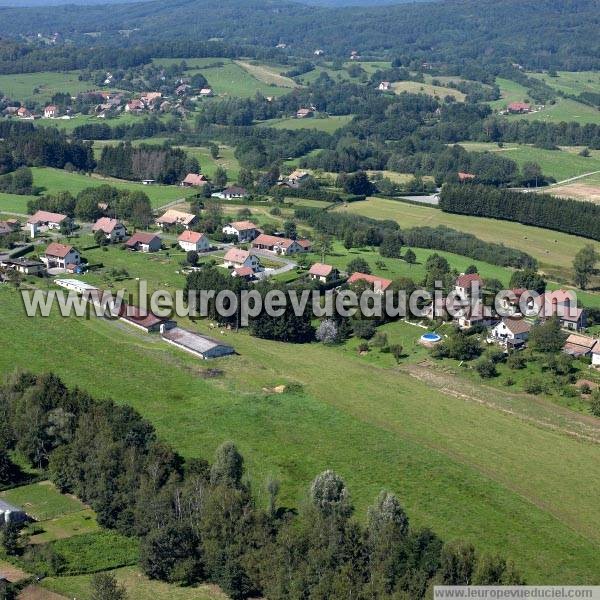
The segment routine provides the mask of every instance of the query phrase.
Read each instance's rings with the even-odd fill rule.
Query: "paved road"
[[[271,261],[280,263],[282,266],[278,268],[272,269],[255,274],[258,279],[262,279],[273,276],[292,271],[297,267],[297,263],[289,258],[260,250],[254,249],[253,252],[256,256],[265,258]]]

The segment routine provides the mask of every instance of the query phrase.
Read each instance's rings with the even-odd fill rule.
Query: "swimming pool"
[[[433,332],[429,332],[422,335],[421,338],[422,341],[430,343],[435,343],[441,341],[442,337],[438,334]]]

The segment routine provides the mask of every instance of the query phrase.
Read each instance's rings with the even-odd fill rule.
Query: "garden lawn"
[[[360,519],[382,487],[397,492],[415,526],[428,525],[445,539],[461,538],[473,542],[477,547],[514,558],[529,583],[600,583],[597,562],[600,539],[600,512],[597,507],[595,487],[600,475],[600,447],[463,398],[446,396],[398,369],[373,365],[354,354],[316,344],[300,346],[259,340],[242,333],[211,331],[235,347],[239,355],[209,365],[223,371],[223,377],[207,379],[205,364],[151,336],[133,332],[123,325],[96,319],[63,319],[54,314],[46,319],[27,319],[23,313],[18,292],[7,287],[0,290],[0,326],[5,335],[0,361],[0,372],[10,372],[17,367],[39,371],[53,370],[69,384],[90,390],[96,397],[110,397],[135,407],[157,427],[158,434],[185,455],[210,457],[218,444],[227,439],[235,440],[245,457],[247,470],[260,504],[266,501],[262,486],[269,475],[282,482],[281,504],[297,507],[315,473],[331,467],[346,479]],[[277,395],[264,394],[263,388],[292,382],[300,384],[300,392]],[[47,350],[60,341],[62,361]]]
[[[0,212],[11,213],[27,214],[27,201],[35,197],[33,196],[18,195],[14,194],[0,193]]]

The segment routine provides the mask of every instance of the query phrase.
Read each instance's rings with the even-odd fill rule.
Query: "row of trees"
[[[296,218],[307,223],[317,231],[336,237],[344,242],[346,248],[370,246],[379,247],[386,239],[386,244],[393,243],[452,252],[478,260],[482,260],[494,264],[519,268],[532,268],[536,266],[536,260],[526,253],[506,246],[481,240],[473,235],[441,226],[435,228],[429,227],[418,227],[401,230],[396,221],[376,220],[356,215],[329,212],[314,208],[300,208],[295,211]]]
[[[446,212],[502,219],[564,232],[593,239],[600,240],[600,207],[589,202],[583,202],[556,197],[548,194],[526,194],[519,192],[476,185],[445,185],[440,195],[440,208]]]
[[[79,389],[69,389],[54,375],[18,374],[10,377],[0,389],[0,448],[15,448],[37,467],[46,468],[61,491],[73,493],[94,507],[101,525],[141,538],[140,566],[149,577],[183,585],[204,581],[216,582],[235,600],[261,594],[271,600],[356,598],[360,600],[423,598],[432,584],[519,584],[524,582],[513,564],[500,556],[479,555],[471,544],[455,542],[445,544],[432,530],[413,526],[397,496],[383,490],[369,509],[365,526],[354,519],[350,494],[342,478],[328,470],[315,477],[298,514],[277,504],[279,484],[272,480],[267,483],[268,507],[257,507],[245,474],[243,458],[231,441],[217,448],[212,465],[202,459],[185,460],[157,437],[153,427],[129,407],[95,399]]]

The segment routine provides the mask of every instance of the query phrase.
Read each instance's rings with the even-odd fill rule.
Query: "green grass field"
[[[0,498],[23,508],[30,516],[39,521],[44,521],[68,514],[80,512],[85,509],[85,505],[74,497],[61,494],[50,482],[42,482],[19,487],[9,490],[0,493]]]
[[[280,129],[289,129],[293,130],[306,129],[314,129],[328,133],[332,133],[349,123],[353,119],[352,115],[342,115],[338,116],[316,117],[302,119],[292,118],[274,119],[258,123],[258,126],[273,127]]]
[[[53,127],[63,130],[67,133],[71,133],[76,128],[83,125],[94,124],[106,124],[113,127],[119,125],[129,125],[142,120],[148,116],[137,115],[129,113],[122,113],[115,117],[108,119],[100,119],[93,115],[76,115],[69,119],[48,119],[42,118],[35,121],[36,126]],[[167,115],[158,115],[158,119],[166,119]]]
[[[80,71],[71,71],[69,72],[43,72],[19,74],[0,75],[0,91],[11,99],[21,101],[33,100],[37,102],[48,102],[56,92],[64,92],[73,95],[83,92],[98,89],[92,81],[79,81]]]
[[[26,214],[27,210],[27,204],[28,200],[34,198],[33,196],[27,196],[12,194],[0,193],[0,212]]]
[[[96,176],[88,176],[57,169],[45,168],[33,168],[34,185],[43,187],[46,193],[54,194],[63,191],[69,191],[75,195],[85,188],[108,184],[117,188],[136,191],[144,191],[149,197],[154,208],[170,202],[188,197],[197,192],[192,188],[182,188],[178,186],[153,185],[145,186],[140,183]],[[3,206],[0,202],[0,210]]]
[[[289,82],[285,82],[287,86],[281,87],[273,83],[265,83],[266,71],[271,70],[264,66],[261,72],[260,79],[256,77],[256,66],[252,69],[240,65],[230,59],[222,58],[194,58],[185,60],[188,66],[187,75],[192,75],[199,72],[205,77],[215,93],[219,96],[252,97],[258,92],[266,96],[277,96],[289,93],[290,89]],[[175,63],[179,64],[182,59],[154,59],[155,63],[165,65]]]
[[[520,166],[527,162],[534,162],[539,164],[544,174],[553,177],[558,181],[596,171],[600,171],[600,151],[592,149],[590,157],[586,158],[578,155],[580,148],[565,148],[558,150],[548,150],[534,147],[529,145],[511,144],[505,144],[500,148],[496,143],[476,142],[460,142],[461,146],[470,151],[487,151],[500,154],[515,161]]]
[[[137,600],[227,600],[227,597],[214,586],[208,585],[202,585],[194,587],[180,587],[167,584],[162,582],[150,580],[139,572],[136,567],[125,567],[109,571],[115,576],[119,583],[125,587],[129,598]],[[90,583],[91,575],[78,575],[80,576],[54,577],[46,578],[42,584],[45,589],[79,600],[91,600],[91,594]]]
[[[496,83],[500,88],[501,94],[501,98],[497,100],[488,103],[492,108],[498,110],[506,108],[507,105],[512,102],[523,102],[529,100],[529,94],[528,89],[514,81],[502,78],[497,78]]]
[[[554,231],[498,220],[445,213],[438,209],[426,206],[418,206],[387,199],[371,198],[366,201],[353,203],[337,210],[358,214],[378,219],[395,219],[402,227],[443,225],[472,234],[484,240],[499,243],[528,252],[538,260],[542,268],[551,274],[563,274],[570,269],[574,257],[578,250],[590,242],[590,240]],[[596,243],[596,248],[600,251],[600,244]]]
[[[458,101],[464,101],[466,97],[464,93],[454,89],[428,83],[423,83],[411,81],[402,81],[391,84],[395,92],[396,93],[407,92],[415,94],[424,94],[443,99],[447,96],[452,96]]]
[[[551,87],[567,94],[577,95],[583,92],[587,92],[600,93],[600,73],[591,71],[570,72],[568,71],[557,71],[557,77],[552,77],[545,73],[528,73],[529,76],[542,80]]]
[[[531,582],[598,582],[597,554],[600,543],[600,517],[593,489],[600,474],[599,448],[536,424],[536,419],[522,420],[466,398],[449,396],[412,377],[403,369],[375,366],[352,352],[315,344],[297,346],[265,341],[230,332],[223,338],[234,346],[240,355],[214,364],[224,371],[223,378],[209,380],[202,376],[206,365],[150,336],[145,336],[120,325],[93,318],[88,320],[63,319],[54,314],[42,322],[25,319],[16,290],[0,288],[0,323],[6,339],[0,358],[0,372],[12,371],[16,367],[57,372],[67,382],[134,406],[155,424],[159,434],[187,456],[209,456],[223,439],[235,439],[244,455],[253,486],[263,503],[262,485],[269,475],[282,481],[282,504],[296,506],[314,475],[325,468],[334,468],[347,479],[359,517],[381,488],[389,488],[397,492],[415,525],[429,525],[446,539],[462,538],[473,541],[478,547],[511,555]],[[303,393],[266,396],[262,388],[290,382],[300,383]],[[534,404],[516,396],[510,399],[514,411],[522,404],[534,411],[555,410],[539,398]],[[59,338],[68,358],[57,363],[45,349]],[[123,370],[123,365],[135,365],[135,378]]]

